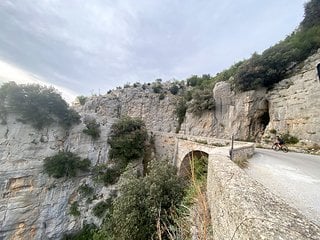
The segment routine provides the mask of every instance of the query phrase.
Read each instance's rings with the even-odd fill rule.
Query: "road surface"
[[[254,156],[249,161],[249,167],[245,170],[249,175],[286,201],[290,205],[294,207],[304,214],[309,219],[320,226],[320,156],[289,152],[290,153],[277,152],[272,150],[260,149],[256,149]]]

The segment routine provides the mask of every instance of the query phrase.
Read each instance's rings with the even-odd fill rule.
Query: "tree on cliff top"
[[[54,88],[50,87],[41,86],[37,84],[27,84],[18,85],[14,82],[9,82],[3,84],[0,88],[0,102],[1,108],[7,112],[13,112],[19,114],[19,121],[29,123],[35,128],[40,129],[56,121],[58,121],[63,127],[69,127],[75,123],[79,123],[81,117],[74,110],[69,108],[68,104],[63,100],[61,96]]]
[[[304,18],[300,25],[303,28],[309,28],[320,24],[320,0],[312,0],[306,3],[305,4],[305,11]]]

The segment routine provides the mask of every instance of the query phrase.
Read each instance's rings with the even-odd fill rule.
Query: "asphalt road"
[[[289,152],[290,153],[277,152],[272,150],[260,149],[256,149],[254,156],[249,161],[249,167],[245,170],[249,175],[286,201],[290,205],[294,207],[304,214],[309,219],[319,225],[320,225],[320,156]]]

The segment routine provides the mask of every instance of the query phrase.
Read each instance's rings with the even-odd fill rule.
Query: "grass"
[[[238,165],[241,169],[243,169],[247,168],[249,163],[247,159],[237,159],[233,161],[235,162],[234,163]]]
[[[172,226],[162,222],[158,222],[157,227],[158,238],[161,239],[161,232],[166,231],[168,234],[170,240],[183,239],[193,239],[195,235],[200,240],[205,240],[210,239],[211,231],[211,219],[206,194],[206,188],[207,172],[208,158],[202,157],[199,159],[191,157],[190,162],[191,169],[189,179],[190,177],[190,184],[186,190],[186,194],[182,202],[181,206],[171,213],[175,222]]]

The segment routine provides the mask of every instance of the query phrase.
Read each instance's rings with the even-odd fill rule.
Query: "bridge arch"
[[[193,159],[196,159],[196,161],[202,160],[200,159],[204,157],[208,159],[209,155],[207,152],[199,150],[193,150],[191,151],[185,155],[181,162],[179,170],[179,175],[187,179],[189,179],[191,176],[191,164]],[[206,167],[207,169],[207,166]]]

